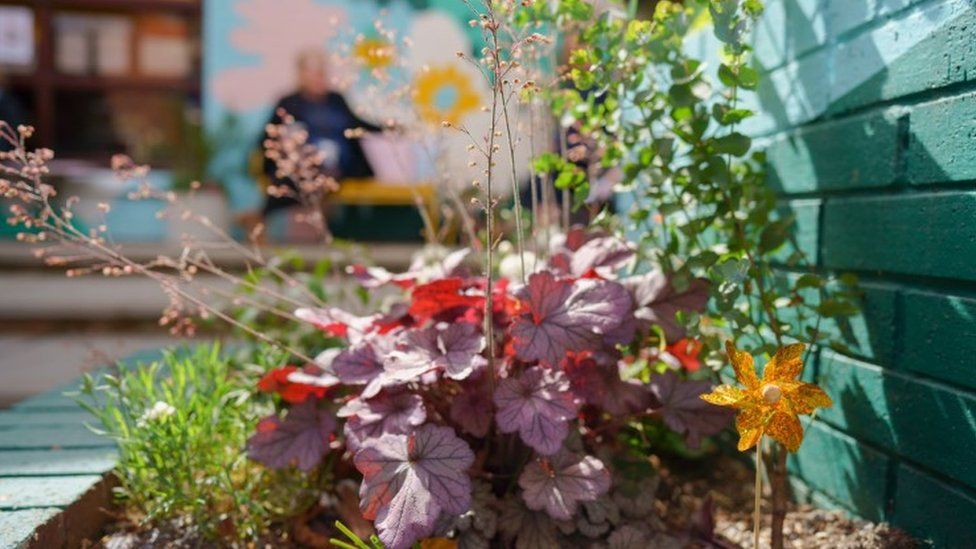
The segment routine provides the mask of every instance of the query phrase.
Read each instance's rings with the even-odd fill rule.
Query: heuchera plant
[[[500,278],[493,287],[491,318],[485,318],[485,278],[468,274],[461,252],[447,258],[441,268],[395,275],[379,269],[352,268],[350,272],[367,288],[389,285],[403,289],[403,299],[382,313],[361,317],[336,308],[299,309],[294,315],[347,344],[325,352],[306,368],[285,367],[268,373],[259,388],[278,393],[288,409],[263,421],[249,443],[250,457],[272,467],[296,466],[309,471],[329,456],[349,458],[361,475],[360,504],[363,515],[374,523],[380,538],[389,549],[405,549],[418,540],[436,534],[486,543],[497,536],[521,546],[555,545],[561,536],[600,537],[610,529],[580,506],[611,505],[616,483],[626,483],[613,464],[625,452],[614,435],[635,417],[653,415],[685,436],[690,446],[726,427],[731,414],[699,399],[714,388],[709,381],[685,380],[679,358],[675,368],[644,382],[625,376],[624,350],[654,330],[664,330],[679,339],[685,335],[674,317],[679,311],[702,310],[707,296],[706,282],[697,281],[678,293],[659,272],[621,279],[615,273],[631,259],[632,247],[613,236],[575,229],[555,242],[548,263],[528,276],[525,285]],[[679,355],[693,358],[694,345],[686,341]],[[613,508],[640,507],[635,501]]]

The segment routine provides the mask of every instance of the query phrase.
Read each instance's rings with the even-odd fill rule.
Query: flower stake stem
[[[763,440],[761,436],[756,447],[755,483],[754,506],[754,548],[759,549],[761,521],[762,466],[762,452],[761,452]]]
[[[817,385],[800,381],[803,365],[804,344],[798,343],[780,347],[764,368],[761,379],[757,374],[753,357],[748,353],[737,349],[729,340],[725,345],[737,380],[742,386],[720,385],[710,393],[700,396],[703,400],[716,405],[737,408],[736,428],[740,436],[738,450],[744,452],[756,445],[756,470],[754,524],[754,544],[759,547],[761,491],[762,444],[764,436],[768,435],[790,452],[797,452],[803,440],[803,428],[798,416],[812,414],[817,408],[833,406],[831,398]],[[785,467],[773,467],[773,489],[785,482]],[[785,462],[785,453],[781,450],[777,458]],[[775,530],[771,535],[776,546]]]

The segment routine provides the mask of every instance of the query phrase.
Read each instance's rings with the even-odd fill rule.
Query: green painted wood
[[[815,421],[806,432],[805,441],[798,453],[790,456],[788,464],[790,473],[802,477],[808,486],[828,496],[848,510],[872,520],[879,521],[883,519],[886,507],[885,495],[890,458],[884,454],[868,447],[842,432]]]
[[[821,413],[820,418],[862,440],[868,441],[912,462],[922,464],[967,486],[976,488],[976,470],[973,466],[973,458],[976,454],[976,395],[858,361],[830,351],[824,351],[821,356],[819,381],[838,405]]]
[[[26,410],[7,412],[0,412],[0,430],[18,427],[43,427],[76,426],[83,429],[85,425],[93,422],[92,416],[81,409],[77,411],[55,411],[51,412],[39,410],[33,412]]]
[[[912,111],[910,121],[910,139],[906,154],[908,181],[917,185],[941,183],[976,179],[976,155],[971,154],[976,146],[976,94],[966,94],[917,106]]]
[[[43,477],[18,477],[0,478],[0,510],[14,510],[34,508],[64,507],[74,502],[82,495],[102,480],[102,475],[81,475],[77,476]]]
[[[94,448],[109,448],[114,447],[114,443],[111,439],[97,434],[82,426],[66,426],[62,427],[23,427],[0,430],[0,450],[51,449]]]
[[[36,529],[53,519],[62,511],[56,508],[39,508],[25,510],[0,512],[0,547],[9,548],[18,548],[27,545],[32,539]]]
[[[100,449],[21,450],[0,450],[0,477],[23,476],[41,476],[95,474],[101,474],[110,471],[115,465],[117,458],[117,454],[114,448],[102,448]]]
[[[768,177],[770,185],[786,194],[885,187],[893,184],[898,176],[898,141],[899,110],[894,109],[809,127],[774,140],[767,148]]]
[[[972,547],[976,536],[976,496],[972,493],[947,484],[910,466],[902,465],[897,471],[897,494],[892,515],[893,522],[904,527],[922,539],[930,541],[935,547],[958,548]]]
[[[896,366],[901,371],[917,373],[971,389],[976,390],[976,298],[913,291],[904,293],[903,304],[903,350],[897,354]]]
[[[825,204],[822,239],[822,257],[827,268],[848,269],[898,274],[976,280],[976,222],[976,192],[945,192],[890,196],[828,199]]]

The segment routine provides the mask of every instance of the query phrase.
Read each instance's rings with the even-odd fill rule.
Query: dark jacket
[[[277,125],[283,121],[277,114],[280,108],[295,118],[296,122],[303,124],[309,135],[308,143],[313,145],[322,140],[332,140],[338,147],[338,164],[335,171],[337,178],[367,178],[373,176],[373,171],[368,162],[358,139],[348,139],[344,134],[346,130],[360,128],[370,132],[379,132],[382,128],[361,119],[352,112],[342,95],[330,91],[320,99],[311,100],[298,93],[287,96],[280,100],[273,111],[269,123]],[[265,213],[296,204],[296,200],[289,197],[277,197],[267,196],[264,209]],[[287,185],[294,189],[294,182],[290,180],[280,180],[275,177],[276,167],[274,161],[264,158],[264,172],[277,185]],[[266,133],[262,138],[262,153],[263,142],[267,137]]]

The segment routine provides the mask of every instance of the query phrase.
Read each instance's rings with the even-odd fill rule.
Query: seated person
[[[323,168],[335,179],[373,177],[373,171],[368,162],[358,139],[351,139],[345,135],[347,130],[360,129],[370,132],[378,132],[382,129],[357,117],[351,110],[342,95],[330,90],[327,77],[325,52],[320,49],[310,49],[302,52],[297,59],[298,90],[280,100],[275,107],[269,124],[277,125],[283,123],[279,113],[283,110],[308,132],[308,143],[317,147],[324,153],[325,162]],[[265,217],[277,210],[299,204],[295,198],[288,196],[275,196],[267,195],[263,212]],[[274,185],[284,185],[294,189],[294,181],[278,179],[275,174],[276,168],[274,161],[264,158],[264,172]],[[264,145],[265,135],[262,139],[262,153]]]

